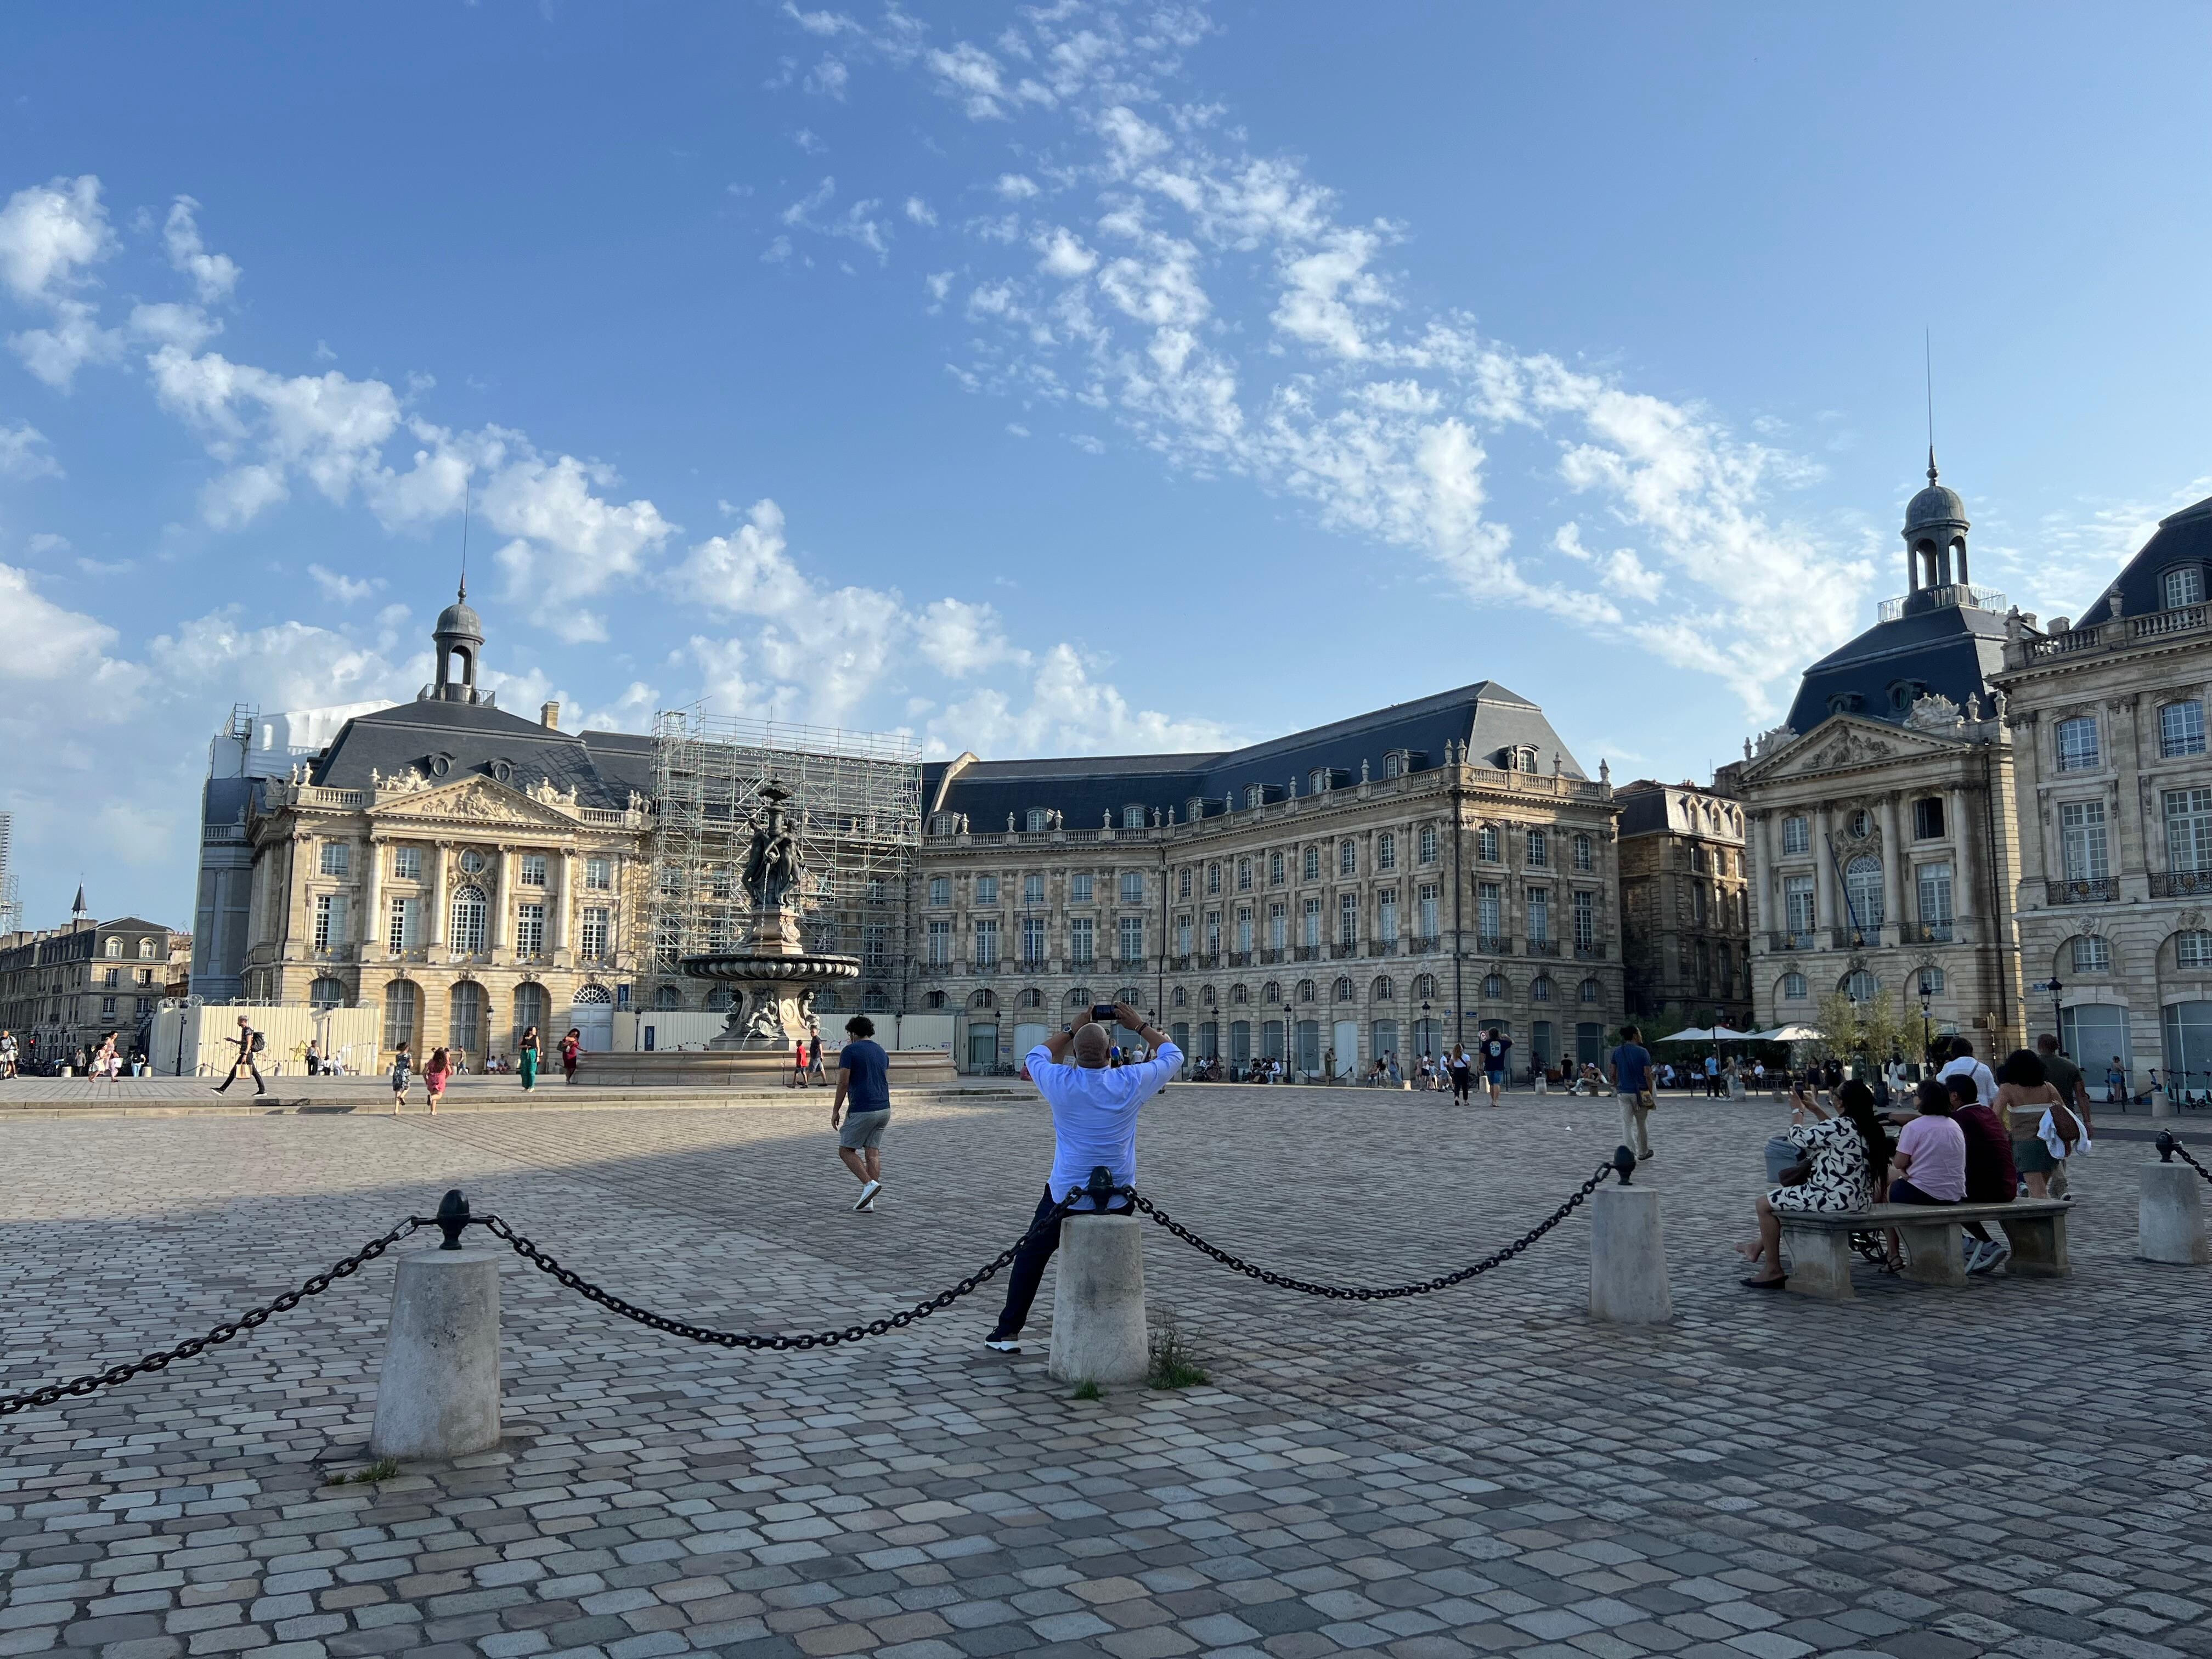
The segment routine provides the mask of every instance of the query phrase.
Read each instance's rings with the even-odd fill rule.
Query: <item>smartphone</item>
[[[1099,1024],[1109,1025],[1115,1023],[1116,1015],[1115,1004],[1094,1005],[1091,1012],[1092,1018]]]

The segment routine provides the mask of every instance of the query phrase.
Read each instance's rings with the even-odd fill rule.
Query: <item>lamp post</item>
[[[1924,1077],[1933,1055],[1932,1030],[1931,994],[1924,972],[1920,978],[1919,999],[1923,1019],[1923,1051],[1921,1070]]]
[[[2062,1018],[2059,998],[2063,988],[2063,983],[2055,975],[2051,980],[2039,983],[2036,988],[2045,990],[2051,994],[2053,1004],[2053,1034],[2059,1042],[2059,1050],[2063,1055],[2067,1052],[2063,1040]]]

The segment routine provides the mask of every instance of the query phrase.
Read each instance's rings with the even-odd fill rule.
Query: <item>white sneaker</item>
[[[865,1183],[858,1200],[853,1207],[855,1212],[866,1212],[871,1209],[877,1196],[882,1191],[883,1182],[879,1180],[871,1180]]]
[[[1994,1272],[2008,1261],[2013,1250],[2008,1240],[2000,1239],[1979,1243],[1973,1259],[1968,1263],[1968,1272],[1972,1274],[1987,1274]]]
[[[994,1336],[986,1340],[984,1346],[988,1350],[1007,1354],[1018,1354],[1022,1352],[1022,1346],[1018,1338],[1001,1338]]]

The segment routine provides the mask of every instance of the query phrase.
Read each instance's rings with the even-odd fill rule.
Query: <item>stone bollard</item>
[[[1149,1341],[1146,1310],[1142,1244],[1144,1221],[1127,1214],[1072,1214],[1062,1218],[1048,1374],[1065,1382],[1119,1384],[1144,1381],[1149,1371]]]
[[[2150,1115],[2153,1119],[2170,1118],[2178,1115],[2177,1107],[2161,1084],[2153,1088],[2149,1095]]]
[[[378,1385],[370,1453],[380,1459],[453,1458],[489,1449],[501,1439],[499,1289],[500,1254],[459,1249],[456,1227],[445,1246],[398,1259],[386,1352]]]
[[[1611,1322],[1644,1324],[1670,1322],[1672,1309],[1659,1194],[1652,1189],[1634,1188],[1624,1182],[1600,1188],[1592,1194],[1589,1309],[1593,1318]],[[1618,1165],[1627,1149],[1615,1154]]]
[[[2153,1261],[2185,1265],[2203,1265],[2212,1261],[2212,1243],[2208,1243],[2201,1191],[2202,1178],[2187,1164],[2172,1161],[2166,1138],[2161,1135],[2160,1160],[2140,1165],[2140,1181],[2138,1256]]]

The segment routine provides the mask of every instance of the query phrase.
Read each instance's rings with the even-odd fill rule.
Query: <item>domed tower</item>
[[[460,583],[456,602],[445,609],[438,617],[433,634],[437,650],[435,682],[429,694],[435,700],[474,703],[487,701],[476,688],[478,659],[485,638],[479,615],[466,602],[465,579]]]
[[[1908,505],[1902,535],[1908,550],[1908,608],[1914,608],[1911,599],[1923,591],[1969,584],[1966,538],[1969,526],[1962,499],[1956,491],[1940,484],[1932,446],[1929,449],[1927,486],[1914,495]]]

